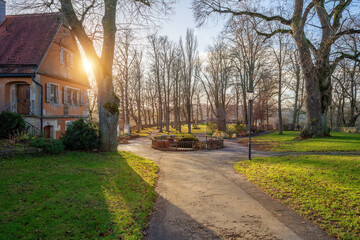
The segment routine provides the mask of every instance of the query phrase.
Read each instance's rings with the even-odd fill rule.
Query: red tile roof
[[[46,13],[44,14],[36,14],[14,15],[7,16],[5,22],[0,27],[0,73],[22,73],[33,72],[33,66],[38,66],[42,59],[45,55],[48,48],[52,42],[57,32],[61,25],[61,13]],[[15,67],[8,66],[10,65],[17,66]]]

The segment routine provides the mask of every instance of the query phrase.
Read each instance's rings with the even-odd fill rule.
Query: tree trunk
[[[323,137],[324,133],[322,125],[323,123],[323,117],[321,109],[321,96],[319,86],[319,81],[316,76],[310,75],[313,73],[304,73],[306,83],[305,86],[306,92],[307,94],[305,98],[305,105],[307,112],[306,118],[306,122],[305,126],[300,134],[301,138],[310,138],[314,136],[319,137]]]
[[[98,84],[98,102],[99,120],[100,142],[100,150],[105,151],[116,151],[118,143],[117,140],[116,127],[117,127],[119,111],[119,99],[114,94],[109,94],[109,89],[107,85],[111,82],[112,86],[112,78],[106,76],[101,82],[104,84]]]
[[[283,129],[282,112],[282,108],[281,103],[282,97],[281,99],[282,87],[282,76],[280,68],[279,71],[279,75],[278,92],[278,110],[279,126],[279,133],[280,135],[283,134]]]
[[[299,75],[297,73],[296,76],[296,81],[295,96],[293,112],[293,117],[292,121],[291,130],[294,131],[296,127],[297,120],[298,106],[298,100],[300,84],[300,80],[301,80]]]

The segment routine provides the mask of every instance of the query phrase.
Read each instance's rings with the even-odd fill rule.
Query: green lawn
[[[341,239],[360,239],[360,156],[335,156],[324,155],[320,156],[295,156],[260,158],[256,158],[250,161],[239,162],[234,165],[234,169],[238,172],[244,175],[251,181],[258,185],[262,190],[280,200],[291,207],[300,214],[325,229],[328,233]]]
[[[309,151],[320,152],[355,151],[360,151],[360,134],[348,133],[344,133],[332,132],[331,137],[321,138],[315,138],[304,140],[300,140],[296,139],[298,132],[287,131],[282,135],[280,135],[276,132],[252,138],[252,142],[255,149],[267,151],[286,152],[305,152]],[[249,139],[244,138],[239,141],[240,144],[247,144]]]
[[[163,132],[162,134],[176,135],[179,136],[186,136],[188,131],[188,128],[186,124],[182,125],[181,130],[182,133],[180,133],[175,129],[171,127],[170,127],[169,132],[166,131],[166,127],[164,124],[163,128]],[[134,128],[132,129],[132,133],[142,136],[142,137],[149,136],[149,133],[159,129],[156,127],[150,127],[152,128],[147,128],[141,129],[141,131],[140,132],[136,132],[136,128]],[[204,124],[198,124],[198,128],[200,129],[194,129],[192,124],[192,130],[191,130],[193,134],[196,133],[206,133],[206,125]],[[211,130],[207,129],[208,132],[211,132],[209,131]],[[121,134],[123,134],[123,131],[121,131]]]
[[[127,152],[111,153],[97,153],[69,152],[59,156],[47,156],[0,159],[0,239],[97,239],[101,238],[110,239],[141,239],[143,235],[142,231],[146,228],[156,197],[154,189],[158,168],[153,162]]]

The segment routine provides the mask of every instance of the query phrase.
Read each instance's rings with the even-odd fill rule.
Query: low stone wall
[[[336,128],[333,130],[337,132],[348,133],[360,133],[360,127],[338,127],[340,128]]]
[[[6,149],[0,150],[0,158],[11,157],[23,155],[37,155],[42,153],[42,149],[30,147],[26,147],[28,148],[22,148]]]

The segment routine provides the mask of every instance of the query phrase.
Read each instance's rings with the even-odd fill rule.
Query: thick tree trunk
[[[324,133],[322,123],[323,125],[323,117],[321,109],[321,96],[319,86],[319,82],[316,76],[305,73],[305,82],[306,80],[305,88],[307,94],[305,98],[305,105],[307,113],[306,118],[306,122],[305,126],[300,134],[301,138],[310,138],[314,136],[319,137],[323,137]]]
[[[105,151],[116,151],[118,146],[116,131],[118,121],[119,109],[119,99],[114,94],[108,94],[109,88],[106,86],[113,80],[107,75],[101,82],[104,84],[98,84],[98,101],[99,121],[100,143],[100,150]]]

